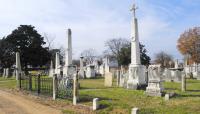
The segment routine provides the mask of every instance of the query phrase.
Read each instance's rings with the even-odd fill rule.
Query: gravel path
[[[3,114],[62,114],[62,112],[58,110],[52,108],[38,103],[31,100],[28,100],[19,95],[15,95],[8,92],[6,92],[2,90],[0,90],[0,113]]]

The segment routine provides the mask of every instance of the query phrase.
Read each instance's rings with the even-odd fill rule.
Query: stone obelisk
[[[67,34],[68,34],[67,43],[65,55],[65,65],[63,70],[63,74],[67,76],[68,74],[68,68],[71,64],[72,66],[72,34],[71,29],[68,29]]]
[[[127,88],[130,89],[137,89],[138,87],[146,84],[146,80],[145,71],[146,70],[145,66],[141,65],[140,54],[139,39],[138,28],[138,24],[136,16],[136,10],[137,8],[135,4],[134,3],[132,9],[131,7],[131,12],[133,12],[133,17],[131,21],[131,64],[129,66],[129,76],[127,84]]]
[[[60,59],[59,54],[60,53],[56,52],[56,56],[55,65],[55,74],[61,75],[60,74],[60,69],[61,71],[60,66]]]

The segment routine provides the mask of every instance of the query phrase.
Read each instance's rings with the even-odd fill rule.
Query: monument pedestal
[[[147,84],[147,80],[146,82],[147,78],[145,72],[146,71],[146,67],[142,65],[130,65],[129,68],[129,77],[127,83],[127,89],[136,89],[134,90],[138,89],[139,86],[145,85]]]
[[[148,87],[146,89],[146,94],[150,96],[157,96],[161,97],[163,92],[163,89],[161,81],[157,80],[152,80],[148,82]]]

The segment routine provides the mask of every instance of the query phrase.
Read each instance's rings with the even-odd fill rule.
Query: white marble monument
[[[148,76],[149,80],[148,83],[148,87],[146,89],[146,94],[150,96],[162,96],[163,90],[164,90],[162,85],[161,74],[161,65],[150,65],[148,68]]]
[[[145,66],[141,65],[140,54],[139,42],[138,29],[138,24],[136,16],[136,10],[137,8],[135,4],[133,4],[133,8],[132,6],[131,10],[133,13],[133,17],[131,23],[131,63],[129,67],[129,76],[127,84],[127,88],[130,89],[138,89],[138,87],[144,85],[148,83],[146,83],[145,68],[146,70]]]
[[[72,34],[71,29],[68,29],[67,34],[68,34],[67,43],[65,55],[65,65],[63,69],[63,72],[64,76],[68,76],[68,68],[72,68],[68,66],[72,66]]]
[[[82,61],[84,61],[84,57],[80,57],[80,64],[79,77],[80,78],[82,79],[85,78],[84,66],[84,62]]]

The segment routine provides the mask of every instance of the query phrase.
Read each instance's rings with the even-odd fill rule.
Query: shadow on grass
[[[165,90],[177,90],[179,89],[173,88],[165,88]]]
[[[181,94],[174,96],[178,98],[179,97],[200,97],[200,95],[194,95],[190,94],[186,95],[179,95]]]
[[[187,92],[200,92],[200,90],[187,90]]]

